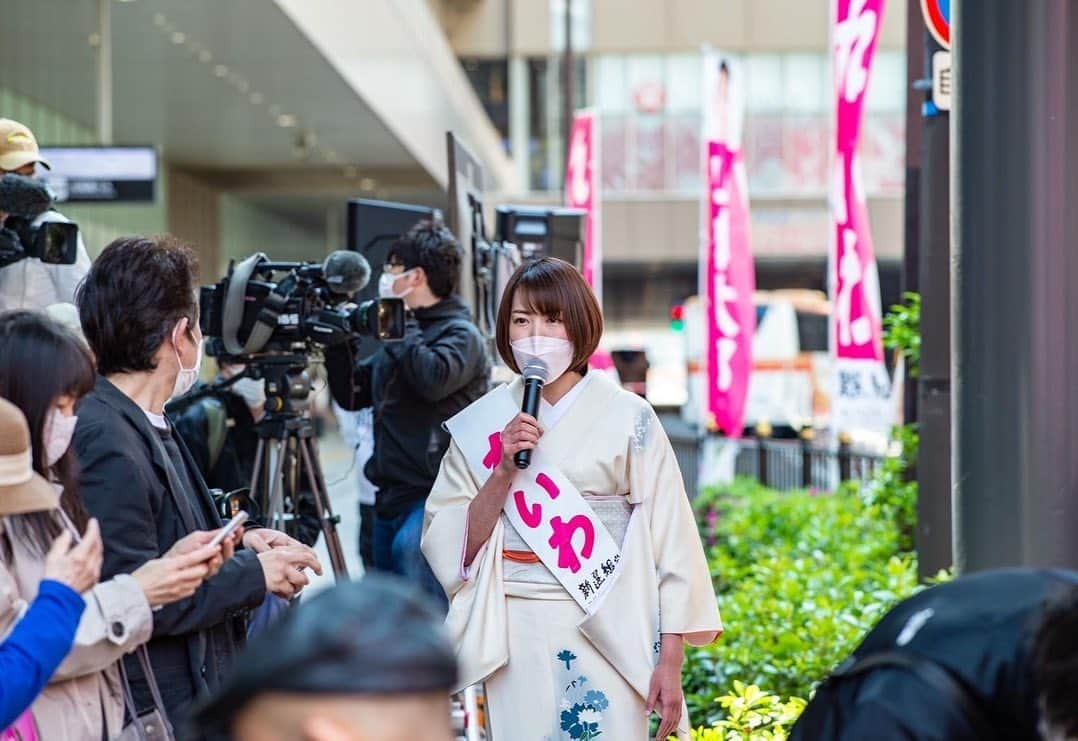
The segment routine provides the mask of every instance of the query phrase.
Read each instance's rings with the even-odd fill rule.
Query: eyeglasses
[[[389,263],[385,263],[382,267],[383,272],[388,273],[395,274],[395,269],[400,269],[401,272],[406,272],[406,267],[403,263],[397,262],[391,262]]]

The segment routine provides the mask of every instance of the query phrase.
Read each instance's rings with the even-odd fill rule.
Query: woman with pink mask
[[[508,281],[497,320],[497,344],[500,356],[515,373],[545,376],[537,418],[519,411],[526,384],[522,377],[492,391],[446,423],[453,440],[427,504],[423,550],[452,603],[446,623],[461,660],[460,688],[485,681],[488,725],[493,741],[561,739],[647,739],[650,713],[661,715],[658,739],[673,733],[688,739],[688,722],[680,683],[684,643],[705,644],[717,639],[722,629],[708,568],[673,450],[651,406],[586,365],[602,337],[602,313],[590,288],[571,264],[545,257],[522,266]],[[516,456],[531,450],[532,464],[522,470]]]
[[[78,484],[78,465],[70,445],[77,418],[74,409],[94,384],[94,361],[90,352],[72,332],[42,313],[20,310],[0,314],[0,396],[18,408],[25,417],[28,446],[18,458],[9,455],[0,465],[10,482],[32,478],[37,484],[18,491],[0,485],[0,637],[14,630],[27,605],[36,599],[43,579],[48,579],[50,551],[60,536],[93,549],[99,571],[104,546],[96,520],[89,518]],[[85,604],[71,649],[33,704],[24,722],[36,729],[37,737],[51,741],[74,741],[118,737],[122,731],[125,714],[124,684],[118,660],[148,641],[154,626],[154,610],[190,597],[231,556],[232,546],[209,545],[214,532],[198,531],[177,542],[159,557],[145,560],[129,572],[79,587]],[[13,442],[8,433],[5,448]]]

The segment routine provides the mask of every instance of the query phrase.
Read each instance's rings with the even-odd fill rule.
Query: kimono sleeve
[[[653,409],[643,405],[637,413],[631,440],[630,461],[630,481],[633,492],[642,502],[651,537],[659,588],[660,633],[681,634],[692,645],[705,645],[715,640],[723,630],[710,573],[690,503],[673,449]]]
[[[470,577],[463,563],[468,523],[468,507],[478,492],[478,486],[469,469],[466,459],[454,440],[442,460],[440,469],[426,504],[422,542],[422,550],[435,575],[451,599]],[[474,569],[482,562],[486,545],[485,543],[470,567]]]

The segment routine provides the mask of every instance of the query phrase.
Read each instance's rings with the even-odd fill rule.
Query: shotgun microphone
[[[536,359],[529,362],[522,370],[522,374],[524,381],[524,389],[522,405],[522,412],[537,419],[541,396],[542,388],[548,377],[548,366],[540,360]],[[523,470],[530,466],[532,449],[525,449],[517,452],[514,457],[514,463],[518,469]]]

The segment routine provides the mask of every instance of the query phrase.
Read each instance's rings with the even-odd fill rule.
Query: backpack
[[[894,650],[868,654],[862,657],[850,656],[821,684],[791,730],[788,741],[825,741],[842,738],[843,730],[835,721],[833,710],[841,700],[837,688],[841,682],[878,668],[897,668],[907,670],[947,700],[947,704],[958,710],[975,731],[978,739],[990,741],[999,737],[980,705],[961,682],[949,671],[935,661],[910,653]]]

